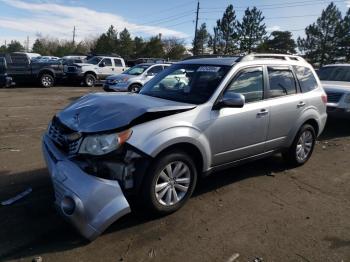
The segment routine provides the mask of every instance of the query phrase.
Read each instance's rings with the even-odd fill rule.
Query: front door
[[[219,110],[213,110],[211,114],[212,121],[209,129],[209,133],[213,157],[213,166],[218,165],[264,153],[269,121],[269,105],[264,99],[265,87],[263,66],[256,66],[243,69],[237,73],[226,89],[223,95],[227,92],[241,93],[245,98],[245,105],[241,108],[222,108]]]
[[[99,74],[101,79],[105,79],[108,76],[114,74],[114,68],[112,62],[113,61],[109,58],[104,58],[99,64]]]

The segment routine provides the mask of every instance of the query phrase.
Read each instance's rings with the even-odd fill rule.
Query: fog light
[[[76,206],[74,199],[68,196],[66,196],[62,199],[61,203],[61,207],[62,211],[65,215],[72,215],[74,213]]]

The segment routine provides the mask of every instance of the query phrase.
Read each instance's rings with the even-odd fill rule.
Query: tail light
[[[324,93],[321,97],[324,104],[327,104],[328,100],[326,93],[325,95]]]

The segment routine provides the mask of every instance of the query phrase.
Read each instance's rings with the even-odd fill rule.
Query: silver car
[[[92,241],[116,220],[130,211],[129,200],[131,196],[139,200],[146,212],[164,215],[175,211],[185,204],[195,189],[197,178],[226,168],[281,152],[288,163],[295,166],[302,165],[311,157],[317,136],[323,131],[327,117],[326,110],[327,99],[313,68],[300,57],[283,55],[250,55],[241,57],[194,59],[180,62],[163,71],[147,83],[139,93],[97,93],[84,96],[55,115],[43,139],[43,151],[54,186],[57,207],[62,216],[72,223],[82,235]]]
[[[169,64],[147,63],[143,63],[135,66],[118,75],[112,75],[106,78],[104,85],[104,90],[108,92],[109,91],[120,91],[139,92],[143,85],[146,83],[159,73],[171,65]]]
[[[322,84],[325,91],[328,97],[327,110],[329,116],[333,117],[350,119],[350,64],[335,64],[331,65],[328,65],[321,68],[318,73]]]

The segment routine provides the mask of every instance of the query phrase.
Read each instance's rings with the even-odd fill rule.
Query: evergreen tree
[[[119,37],[118,54],[125,59],[129,59],[132,57],[134,50],[134,43],[128,30],[126,28],[120,32]]]
[[[295,41],[292,37],[292,33],[288,31],[273,31],[271,34],[270,38],[265,40],[258,48],[258,51],[261,52],[277,53],[286,54],[292,54],[296,53],[296,45]]]
[[[192,44],[193,46],[193,50],[192,50],[194,55],[201,55],[206,53],[207,45],[208,47],[209,34],[207,30],[206,23],[203,23],[197,31],[197,36],[195,40],[194,40]]]
[[[312,63],[322,66],[322,65],[335,62],[338,51],[337,47],[340,41],[340,21],[342,21],[341,13],[332,1],[326,9],[322,11],[321,17],[318,18],[316,22],[308,26],[305,30],[306,38],[298,38],[298,46],[301,51],[305,53],[305,57]]]
[[[15,40],[10,40],[12,41],[8,44],[7,48],[7,52],[17,52],[24,51],[25,48],[23,46],[19,41]]]
[[[91,50],[95,53],[114,53],[118,51],[118,34],[112,24],[107,31],[108,32],[104,33],[97,39],[96,44],[93,50]]]
[[[338,56],[341,58],[345,57],[344,58],[345,61],[350,62],[350,8],[349,8],[341,23],[340,22],[339,35],[340,40],[339,43],[339,47]]]
[[[238,31],[240,47],[241,52],[245,52],[249,53],[255,50],[258,45],[262,43],[266,34],[266,25],[263,23],[264,17],[262,14],[262,12],[255,7],[251,8],[253,9],[247,8],[245,11],[245,13],[242,19],[242,22],[238,22]]]
[[[217,24],[219,32],[218,33],[219,39],[219,43],[223,46],[222,50],[223,54],[230,54],[234,53],[236,49],[237,35],[237,24],[235,11],[233,7],[233,5],[229,5],[226,9],[221,20]]]
[[[142,37],[135,37],[134,40],[134,45],[133,58],[138,58],[143,56],[142,53],[143,55],[144,46],[145,48],[145,43]]]
[[[162,37],[156,36],[155,37],[151,37],[149,41],[145,43],[145,44],[142,55],[145,57],[162,58],[163,58],[165,54],[163,48],[163,44],[161,38]]]

